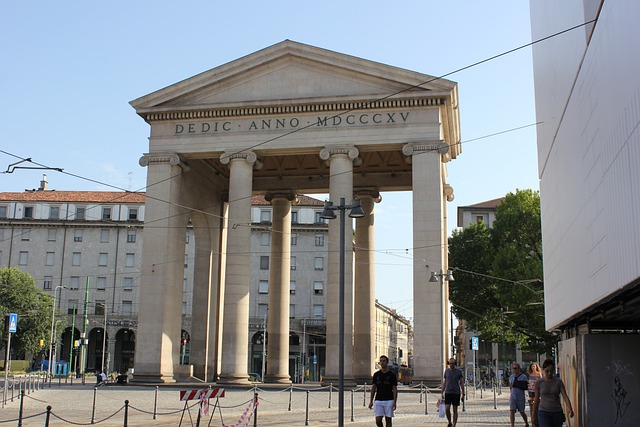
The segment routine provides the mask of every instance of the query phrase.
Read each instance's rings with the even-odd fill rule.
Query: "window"
[[[269,268],[269,256],[261,256],[260,259],[260,269],[263,270],[268,270]]]
[[[268,311],[268,304],[264,304],[260,303],[262,304],[258,304],[258,317],[263,320],[265,319]]]
[[[190,238],[190,234],[188,230],[185,234],[185,244],[189,244]]]
[[[69,289],[74,290],[80,289],[79,288],[80,279],[79,276],[71,276],[69,282]]]
[[[103,207],[102,210],[102,220],[110,220],[111,218],[111,214],[112,208],[110,207]]]
[[[184,263],[184,267],[187,268],[188,266],[188,254],[185,254]]]
[[[269,288],[269,282],[266,280],[260,280],[259,283],[259,293],[262,294],[268,294]]]
[[[49,219],[54,220],[56,220],[60,218],[60,208],[56,206],[53,206],[49,208]]]
[[[55,257],[55,253],[53,252],[47,252],[45,258],[45,266],[54,266]]]
[[[123,300],[122,303],[122,313],[120,314],[127,315],[131,315],[132,313],[132,301],[127,300]]]
[[[324,306],[320,304],[316,304],[314,305],[313,306],[313,317],[316,318],[324,318]]]
[[[123,283],[123,291],[127,291],[128,292],[132,291],[133,287],[133,278],[131,277],[125,277]]]
[[[476,217],[476,222],[479,224],[484,222],[484,217],[483,215],[479,215],[477,216]]]
[[[297,233],[292,233],[291,236],[291,244],[292,246],[296,246],[297,245],[297,241],[298,237]]]
[[[317,271],[321,271],[324,270],[324,258],[322,257],[315,257],[315,263],[314,263],[316,272]]]
[[[316,224],[320,224],[327,223],[328,220],[320,217],[322,213],[321,211],[317,211],[316,213],[315,211],[315,222]]]
[[[95,315],[104,315],[106,306],[105,300],[96,300],[95,303]]]
[[[56,241],[57,233],[57,229],[55,228],[49,228],[48,231],[48,241]]]
[[[33,218],[33,214],[34,212],[33,210],[34,208],[30,206],[26,206],[28,207],[24,207],[24,212],[23,217],[26,218]]]
[[[269,246],[270,244],[270,233],[268,232],[261,232],[260,239],[260,245],[263,246]]]
[[[102,266],[105,267],[107,266],[108,258],[108,253],[100,253],[99,255],[98,266]]]
[[[0,206],[0,218],[4,219],[7,218],[7,207],[5,206]]]
[[[260,222],[263,223],[268,222],[266,223],[271,222],[271,211],[269,210],[261,210],[260,213]]]
[[[291,211],[291,222],[295,224],[299,223],[298,222],[298,211]]]
[[[106,288],[106,277],[102,276],[98,276],[100,277],[97,277],[97,290],[104,291]]]
[[[29,255],[28,251],[20,251],[19,256],[18,264],[22,266],[24,266],[28,265],[28,261]]]
[[[81,229],[75,229],[74,232],[74,242],[82,242],[83,240],[83,230]]]
[[[24,241],[29,241],[30,239],[30,231],[32,231],[28,228],[23,228],[21,232],[21,240]]]
[[[315,237],[315,246],[324,246],[324,234],[316,234]]]
[[[314,283],[314,294],[317,295],[323,295],[324,285],[322,281],[317,281],[315,282]]]
[[[137,221],[138,219],[138,208],[131,208],[131,206],[128,210],[128,219],[131,221]]]
[[[182,303],[182,315],[186,315],[187,313],[187,303],[188,302],[184,301]]]
[[[127,253],[125,259],[125,267],[134,267],[134,253]]]
[[[79,252],[73,252],[72,257],[72,266],[80,266],[81,264],[81,253]]]
[[[77,207],[76,210],[75,219],[78,220],[85,220],[86,216],[86,211],[85,207]]]
[[[108,229],[103,229],[101,230],[100,241],[102,243],[107,243],[109,242],[109,238],[110,230]]]
[[[187,291],[188,280],[187,278],[183,278],[183,293],[186,293]]]
[[[136,241],[136,230],[128,230],[127,233],[127,242],[130,243],[135,243]]]
[[[290,281],[290,293],[291,295],[295,295],[296,291],[296,281]]]
[[[297,260],[296,256],[291,256],[290,259],[290,270],[296,270],[297,266]]]
[[[52,276],[45,276],[44,278],[43,285],[43,289],[47,290],[52,288]]]
[[[290,304],[290,308],[289,317],[291,319],[295,318],[295,304]]]
[[[78,300],[76,299],[69,299],[68,302],[68,314],[72,315],[76,314],[76,312],[78,305]]]

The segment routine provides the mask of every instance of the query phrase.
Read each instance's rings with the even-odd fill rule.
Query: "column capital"
[[[231,160],[240,159],[245,159],[248,163],[253,164],[259,164],[258,156],[252,151],[242,151],[240,152],[224,152],[220,158],[220,162],[223,164],[229,164]]]
[[[274,199],[279,198],[283,198],[293,203],[291,204],[297,204],[298,202],[297,195],[292,191],[279,191],[275,192],[267,192],[264,197],[267,202],[272,202]]]
[[[181,160],[178,154],[174,152],[166,152],[164,153],[147,153],[142,156],[139,161],[140,166],[145,167],[155,164],[169,164],[172,166],[178,166],[187,172],[189,170],[189,166]]]
[[[330,159],[334,155],[346,155],[352,160],[356,159],[359,155],[359,150],[354,146],[329,146],[331,147],[326,147],[321,150],[319,154],[320,158],[325,161]]]
[[[447,183],[444,183],[443,188],[443,192],[448,202],[452,202],[454,199],[454,190],[452,186]]]
[[[435,140],[433,141],[424,141],[412,142],[405,144],[402,148],[402,153],[406,156],[405,160],[407,163],[411,163],[411,157],[415,155],[424,154],[430,152],[439,153],[437,154],[444,155],[449,152],[449,146],[441,140]],[[448,155],[447,157],[445,161],[448,161]]]
[[[354,196],[357,197],[371,197],[375,203],[380,203],[382,199],[382,198],[378,189],[374,188],[358,188],[354,190]]]

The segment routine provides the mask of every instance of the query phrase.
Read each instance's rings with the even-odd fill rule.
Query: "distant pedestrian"
[[[574,412],[563,381],[555,376],[555,362],[551,359],[546,359],[542,366],[542,377],[535,385],[535,393],[533,409],[533,413],[534,419],[539,427],[561,427],[565,419],[560,399],[561,395],[565,404],[568,409],[568,414],[571,419],[574,415]]]
[[[510,394],[510,423],[511,427],[514,427],[515,419],[515,412],[518,411],[521,415],[527,427],[529,426],[526,413],[525,412],[525,392],[528,388],[528,379],[526,375],[521,372],[521,366],[517,363],[513,363],[512,368],[513,372],[509,378]]]
[[[442,398],[444,399],[447,421],[448,419],[448,427],[455,427],[458,419],[458,409],[461,399],[463,400],[465,395],[464,382],[464,376],[461,370],[456,368],[456,361],[454,358],[450,358],[448,362],[448,366],[444,373],[444,377],[442,385]],[[451,406],[453,406],[453,420],[451,413]]]
[[[392,427],[392,422],[393,414],[396,408],[397,400],[397,377],[388,367],[389,361],[388,357],[383,355],[379,359],[380,370],[376,371],[372,378],[372,384],[371,388],[369,409],[373,409],[377,427],[383,427],[382,421],[384,417],[386,427]]]
[[[540,367],[537,362],[533,362],[527,367],[528,383],[528,391],[527,389],[528,397],[528,401],[530,409],[530,416],[534,427],[537,425],[533,422],[534,418],[533,413],[533,405],[535,394],[535,385],[538,380],[542,378],[542,372]]]

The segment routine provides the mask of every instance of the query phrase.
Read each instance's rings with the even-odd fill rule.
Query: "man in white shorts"
[[[397,396],[397,379],[394,373],[388,369],[388,365],[389,361],[387,356],[380,356],[379,363],[381,369],[375,372],[372,379],[371,394],[369,408],[373,408],[377,427],[383,427],[382,420],[384,416],[386,427],[392,427],[392,421],[393,413],[396,408]]]

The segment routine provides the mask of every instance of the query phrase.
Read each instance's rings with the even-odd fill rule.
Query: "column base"
[[[285,375],[266,375],[265,378],[264,382],[267,383],[287,384],[291,384],[292,382],[289,376],[290,375],[283,376]]]
[[[426,386],[429,387],[440,387],[442,384],[442,378],[424,377],[415,377],[415,375],[412,379],[412,385],[418,385],[421,383]]]
[[[155,374],[140,374],[134,372],[133,376],[130,383],[143,383],[150,384],[171,383],[175,383],[176,381],[172,374],[170,377],[169,375]]]
[[[338,388],[339,382],[339,378],[337,377],[328,377],[326,376],[322,378],[322,383],[321,381],[322,386],[326,386],[333,385],[334,388]],[[347,388],[353,388],[358,386],[357,382],[356,382],[355,378],[351,377],[345,377],[344,380],[344,387]]]
[[[253,384],[248,379],[248,375],[220,375],[219,380],[218,378],[217,384],[241,385],[248,385]]]

